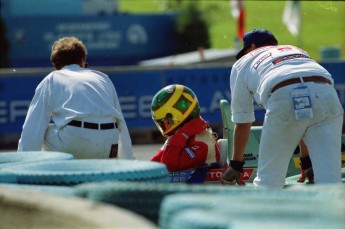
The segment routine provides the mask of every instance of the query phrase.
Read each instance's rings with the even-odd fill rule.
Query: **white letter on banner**
[[[143,96],[139,98],[139,116],[144,118],[148,118],[151,117],[151,103],[153,96]]]
[[[136,114],[137,106],[135,103],[136,101],[136,97],[134,96],[123,96],[118,98],[120,103],[121,109],[125,118],[125,119],[136,118],[137,118],[137,112]]]
[[[0,101],[0,123],[3,124],[7,123],[7,119],[6,117],[7,113],[6,106],[6,102],[4,101]]]

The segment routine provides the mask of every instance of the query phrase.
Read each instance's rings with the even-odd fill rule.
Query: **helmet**
[[[152,117],[155,123],[163,136],[167,136],[173,134],[174,130],[186,121],[196,117],[199,115],[200,109],[197,98],[193,91],[189,88],[182,85],[175,84],[167,86],[162,89],[153,97],[151,105],[151,109]]]

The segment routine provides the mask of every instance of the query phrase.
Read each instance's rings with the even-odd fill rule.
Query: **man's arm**
[[[23,125],[21,136],[18,143],[18,151],[41,151],[43,145],[45,132],[49,124],[51,115],[51,110],[49,107],[50,102],[49,100],[51,91],[49,87],[49,81],[45,78],[38,86],[32,99]]]
[[[241,181],[241,174],[243,171],[243,166],[245,162],[244,163],[243,157],[249,137],[252,123],[237,123],[235,125],[233,139],[233,149],[232,160],[230,160],[230,167],[222,174],[221,175],[221,179],[220,179],[223,184],[228,184],[233,185],[235,184],[244,185],[244,181]]]
[[[108,88],[111,92],[112,90],[113,97],[113,101],[116,112],[116,120],[118,124],[119,135],[118,144],[118,158],[121,159],[136,160],[135,156],[133,152],[132,144],[132,140],[130,135],[126,121],[123,114],[122,110],[117,93],[116,89],[114,85],[108,76],[106,76],[106,80],[108,81]]]
[[[309,156],[309,152],[307,147],[305,144],[303,138],[300,142],[299,146],[300,150],[300,154],[301,168],[300,166],[301,171],[301,175],[299,179],[298,178],[298,182],[302,182],[301,183],[305,181],[305,178],[308,178],[309,182],[310,183],[314,183],[314,176],[312,164],[311,160]]]
[[[253,123],[236,123],[235,125],[233,139],[233,149],[232,160],[237,161],[243,161],[243,157],[246,147],[249,137],[252,124]]]

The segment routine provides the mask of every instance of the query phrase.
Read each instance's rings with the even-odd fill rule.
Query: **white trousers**
[[[118,129],[100,130],[90,129],[71,126],[68,125],[61,128],[59,128],[54,124],[50,124],[46,131],[44,141],[43,150],[63,152],[72,154],[77,159],[104,159],[109,158],[112,146],[118,143],[119,136],[118,133]]]
[[[279,89],[272,94],[268,101],[262,132],[260,143],[257,176],[253,181],[255,185],[282,188],[284,185],[289,162],[296,147],[302,138],[308,148],[314,171],[314,183],[341,183],[341,139],[343,120],[343,109],[335,89],[332,85],[310,82],[304,84],[309,87],[313,112],[313,118],[306,120],[297,120],[295,119],[290,90],[296,87],[296,84],[287,86]]]

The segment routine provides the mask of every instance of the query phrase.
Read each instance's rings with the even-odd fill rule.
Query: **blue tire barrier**
[[[0,155],[0,169],[10,166],[26,163],[33,162],[45,161],[54,160],[67,160],[74,159],[73,155],[67,153],[50,151],[29,151],[25,152],[1,152]]]
[[[1,172],[0,170],[0,184],[3,183],[17,183],[16,175],[12,173],[8,172]]]
[[[230,195],[234,193],[247,193],[265,191],[266,189],[255,188],[252,186],[245,187],[241,186],[227,186],[210,184],[206,185],[196,184],[191,185],[184,183],[163,183],[165,184],[157,183],[153,184],[144,182],[105,182],[101,184],[99,183],[80,184],[82,185],[75,186],[76,190],[76,196],[115,205],[127,209],[145,217],[156,224],[158,223],[159,211],[162,200],[168,195],[176,193],[226,193]]]
[[[169,173],[165,165],[161,163],[146,161],[124,160],[96,159],[81,159],[77,160],[71,160],[51,161],[39,162],[27,164],[17,165],[5,168],[0,171],[11,173],[15,174],[18,184],[51,185],[62,185],[66,186],[89,182],[110,181],[108,180],[119,181],[136,181],[159,182],[164,182],[168,183],[170,180]]]
[[[229,195],[224,193],[216,195],[208,193],[198,194],[194,193],[174,194],[167,196],[163,201],[161,205],[158,225],[161,228],[179,228],[176,226],[181,226],[181,221],[186,219],[180,219],[173,222],[177,215],[185,215],[184,212],[188,210],[205,210],[211,212],[217,212],[217,215],[224,215],[220,218],[212,219],[211,215],[207,216],[200,214],[198,218],[193,221],[186,220],[184,228],[227,228],[232,222],[240,220],[242,224],[250,219],[253,224],[256,220],[256,227],[248,227],[251,228],[266,228],[261,226],[267,226],[267,224],[261,225],[262,222],[276,220],[280,220],[285,223],[289,221],[294,222],[299,221],[300,227],[305,228],[303,220],[311,223],[308,228],[314,228],[316,223],[322,222],[333,223],[331,228],[343,228],[339,225],[345,226],[345,221],[344,208],[341,195],[337,195],[337,199],[327,195],[323,195],[316,198],[306,192],[289,192],[281,190],[281,192],[272,192],[268,190],[266,193],[249,193],[246,195]]]
[[[172,216],[170,223],[165,229],[181,229],[179,228],[188,229],[238,229],[246,228],[265,229],[287,229],[294,228],[317,229],[329,228],[336,229],[340,229],[344,228],[344,224],[340,222],[328,221],[327,218],[320,218],[306,217],[302,219],[302,217],[287,218],[281,215],[276,216],[274,215],[265,215],[263,211],[263,216],[250,216],[244,212],[243,216],[236,214],[232,214],[232,212],[226,212],[209,209],[189,209],[177,213],[176,215]]]

